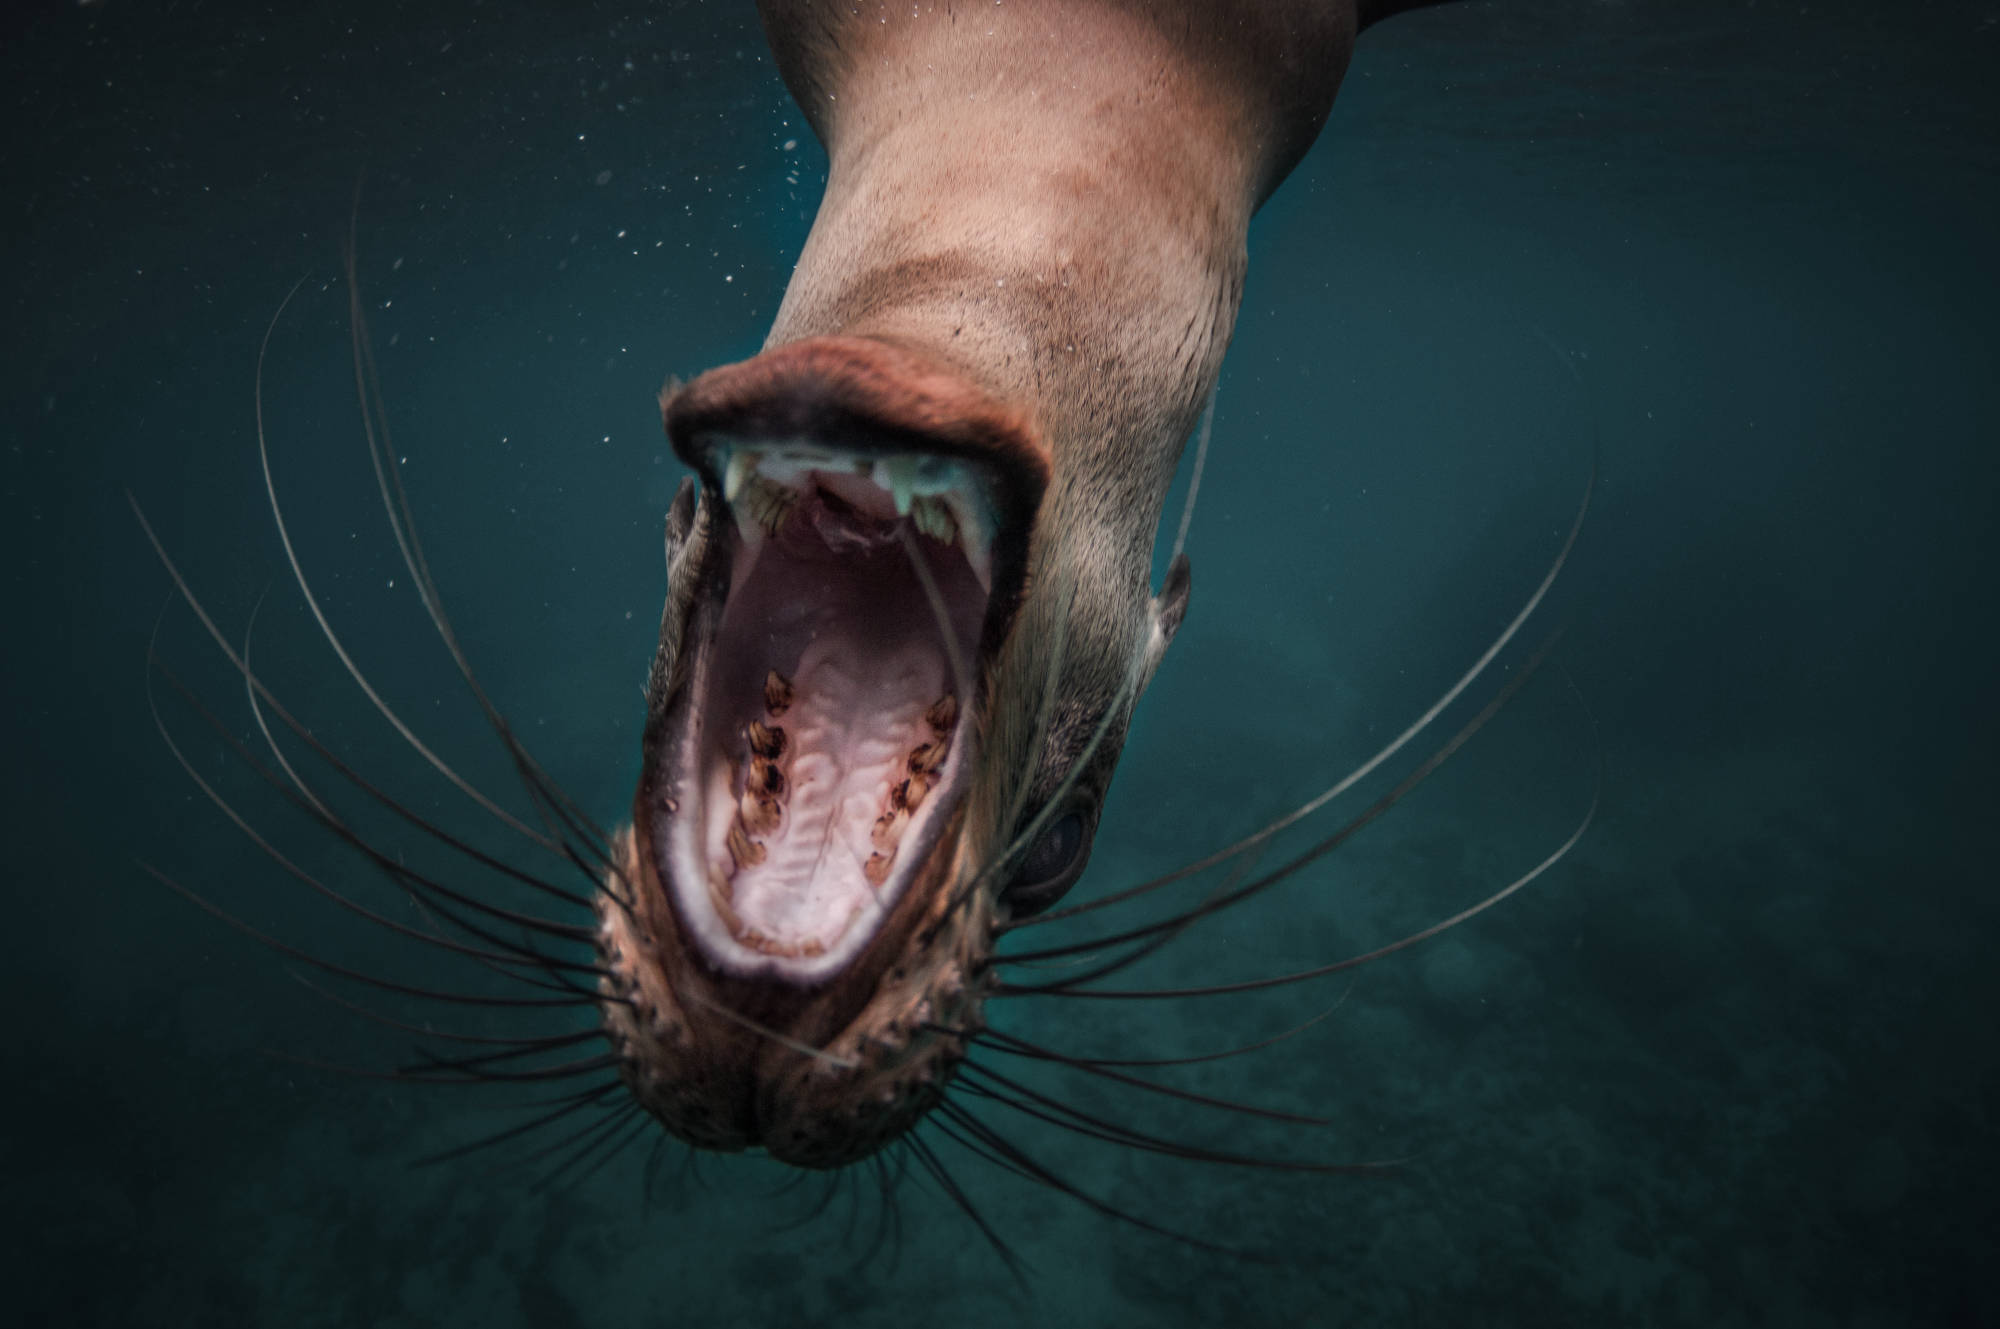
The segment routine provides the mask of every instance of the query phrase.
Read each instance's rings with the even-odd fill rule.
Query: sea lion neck
[[[981,1027],[999,921],[1030,898],[1044,907],[1077,879],[1135,701],[1183,615],[1190,580],[1182,562],[1157,597],[1148,586],[1151,544],[1183,441],[1213,387],[1242,296],[1249,217],[1316,134],[1346,63],[1354,18],[1348,5],[1267,0],[1017,0],[971,6],[767,0],[762,11],[783,74],[830,153],[827,192],[762,354],[668,386],[660,405],[669,439],[702,480],[670,523],[669,582],[624,872],[634,903],[606,913],[600,949],[619,1001],[606,1016],[640,1100],[680,1135],[715,1148],[760,1145],[801,1166],[842,1166],[872,1152],[923,1115]]]
[[[830,153],[828,190],[766,346],[830,335],[871,337],[947,362],[992,397],[1025,411],[1053,451],[1088,439],[1112,456],[1146,458],[1140,506],[1167,483],[1178,448],[1215,379],[1240,300],[1250,214],[1313,140],[1346,64],[1354,23],[1345,5],[1048,3],[1025,0],[969,8],[927,4],[821,6],[800,0],[768,0],[761,9],[782,73]]]

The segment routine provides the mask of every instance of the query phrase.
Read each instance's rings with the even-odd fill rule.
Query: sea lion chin
[[[996,924],[1053,903],[1079,876],[1132,707],[1184,614],[1189,581],[1183,560],[1157,596],[1147,584],[1153,537],[1182,446],[1216,378],[1241,295],[1249,217],[1313,140],[1345,67],[1356,19],[1347,5],[1018,3],[961,26],[944,5],[845,6],[766,0],[761,13],[783,76],[830,154],[827,193],[763,353],[663,393],[663,424],[676,452],[701,478],[678,496],[668,522],[669,587],[647,698],[642,779],[599,906],[606,1025],[628,1085],[669,1131],[710,1149],[762,1148],[791,1163],[830,1168],[869,1155],[922,1116],[981,1026]]]

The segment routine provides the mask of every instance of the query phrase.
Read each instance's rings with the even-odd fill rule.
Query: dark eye
[[[1095,820],[1080,809],[1067,812],[1050,822],[1026,852],[1002,895],[1015,918],[1036,914],[1057,902],[1076,883],[1088,861]]]

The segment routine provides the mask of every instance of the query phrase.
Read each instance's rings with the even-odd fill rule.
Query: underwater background
[[[176,897],[145,864],[290,945],[411,983],[499,985],[327,905],[221,814],[161,740],[148,699],[148,642],[219,726],[156,673],[151,697],[190,765],[293,861],[412,924],[423,918],[242,766],[224,737],[262,746],[241,682],[171,590],[127,493],[233,642],[318,736],[411,805],[494,847],[508,839],[399,743],[330,655],[290,578],[263,493],[253,408],[259,345],[281,304],[261,382],[274,479],[307,576],[360,668],[439,753],[519,809],[509,770],[423,615],[382,515],[357,409],[341,254],[351,229],[392,447],[444,600],[479,677],[530,749],[601,824],[625,817],[663,586],[662,517],[681,472],[660,435],[656,390],[760,345],[824,184],[824,157],[776,77],[749,4],[266,6],[108,2],[13,7],[5,18],[4,674],[6,976],[0,1321],[39,1325],[1320,1324],[1998,1325],[2000,1009],[1993,868],[2000,12],[1988,3],[1471,2],[1402,16],[1366,33],[1319,145],[1260,216],[1191,538],[1192,612],[1138,714],[1081,899],[1193,859],[1313,796],[1422,712],[1503,628],[1554,558],[1598,460],[1582,541],[1506,668],[1561,626],[1553,661],[1433,780],[1309,871],[1179,937],[1130,986],[1224,983],[1341,959],[1428,926],[1529,870],[1601,803],[1576,851],[1495,911],[1351,974],[1239,997],[1128,1002],[1020,998],[992,1008],[998,1026],[1080,1054],[1185,1057],[1320,1023],[1261,1052],[1158,1074],[1176,1086],[1330,1120],[1291,1128],[1032,1066],[1010,1071],[1089,1110],[1206,1146],[1393,1167],[1380,1174],[1295,1176],[1132,1153],[993,1108],[992,1120],[1078,1189],[1251,1259],[1157,1236],[938,1146],[1021,1273],[915,1168],[885,1209],[873,1181],[795,1184],[776,1164],[632,1146],[575,1166],[524,1145],[414,1163],[512,1124],[537,1089],[407,1086],[318,1068],[408,1065],[414,1041],[319,994],[488,1033],[512,1017],[417,1009],[288,962]],[[443,861],[285,739],[288,755],[408,862]],[[1412,767],[1424,746],[1273,849],[1306,849]],[[1213,885],[1100,916],[1129,926]],[[1448,713],[1440,739],[1495,693],[1505,671]]]

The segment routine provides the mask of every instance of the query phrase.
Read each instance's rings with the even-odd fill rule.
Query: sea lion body
[[[666,432],[702,480],[699,502],[685,488],[669,520],[669,591],[648,696],[644,775],[601,909],[607,1030],[634,1093],[671,1131],[707,1148],[761,1147],[801,1166],[841,1166],[891,1141],[931,1106],[982,1018],[996,920],[1047,904],[1075,880],[1134,704],[1185,611],[1185,563],[1156,596],[1148,584],[1153,537],[1183,442],[1213,388],[1242,296],[1249,217],[1309,147],[1331,107],[1361,17],[1352,4],[1019,0],[977,5],[765,0],[760,11],[782,74],[830,157],[826,195],[762,354],[662,394]],[[829,635],[856,634],[801,690],[832,697],[872,671],[863,627],[827,620],[824,605],[877,592],[918,677],[861,718],[906,745],[929,736],[909,715],[942,688],[956,719],[936,734],[939,767],[907,786],[930,803],[846,773],[866,763],[807,726],[804,754],[763,758],[784,709],[759,712],[754,680],[811,673]],[[857,814],[800,811],[761,790],[825,769]],[[823,874],[775,880],[791,837],[823,836]],[[769,560],[797,555],[786,576],[818,588],[794,604]],[[932,656],[914,641],[924,596],[936,614]],[[859,835],[877,807],[875,854]],[[1021,875],[1062,858],[1045,881]]]

